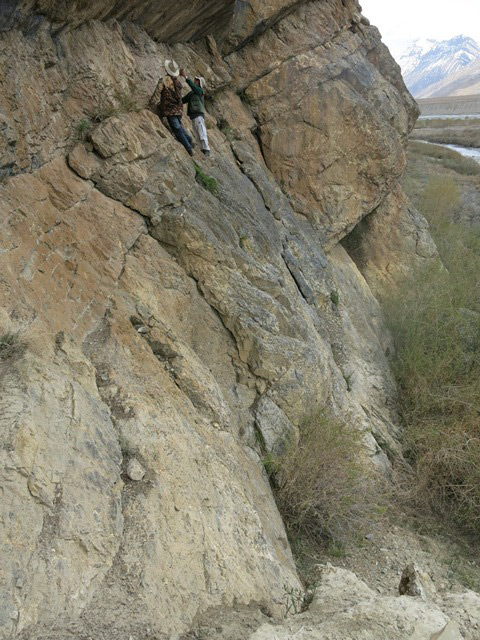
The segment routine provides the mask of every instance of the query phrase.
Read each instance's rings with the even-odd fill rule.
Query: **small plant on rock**
[[[347,375],[344,375],[344,379],[347,386],[347,391],[350,393],[352,390],[352,383],[353,373],[351,373]]]
[[[82,118],[74,127],[75,132],[78,140],[85,140],[88,134],[92,128],[92,121],[88,118]]]
[[[251,97],[244,91],[239,92],[239,96],[243,103],[249,106],[251,106],[253,105],[253,101]]]
[[[285,584],[283,588],[284,592],[283,598],[285,609],[285,615],[294,614],[299,614],[307,611],[314,600],[318,586],[318,582],[314,582],[307,585],[305,590]]]
[[[103,94],[97,101],[97,105],[92,117],[92,121],[99,123],[111,117],[116,117],[123,113],[135,112],[139,110],[139,106],[137,100],[134,96],[136,91],[134,87],[130,93],[117,89],[111,95]]]
[[[139,106],[136,97],[134,97],[134,91],[136,94],[136,90],[129,93],[125,91],[119,90],[114,91],[114,99],[116,103],[119,113],[123,113],[134,112],[139,110]]]
[[[207,175],[199,165],[195,163],[196,181],[205,189],[214,195],[218,197],[218,183],[214,177]]]
[[[269,478],[273,479],[280,470],[281,468],[281,462],[279,457],[268,451],[262,459],[262,463],[265,470]]]
[[[95,123],[99,123],[111,117],[118,116],[120,112],[115,104],[110,100],[104,97],[103,97],[97,101],[97,105],[92,115],[92,119]]]
[[[303,611],[304,595],[304,591],[301,589],[293,587],[289,585],[285,584],[284,587],[284,597],[283,597],[285,609],[285,615],[294,614],[298,614]]]
[[[338,306],[339,302],[339,294],[337,290],[333,290],[330,295],[330,299],[332,303],[334,306]]]
[[[0,336],[0,362],[11,361],[20,358],[25,353],[26,345],[20,336],[18,332],[8,332]]]
[[[10,176],[10,174],[8,171],[2,170],[0,168],[0,185],[3,185],[7,183]]]
[[[224,124],[221,128],[221,130],[224,135],[229,142],[231,142],[234,138],[234,132],[232,128],[229,124]]]

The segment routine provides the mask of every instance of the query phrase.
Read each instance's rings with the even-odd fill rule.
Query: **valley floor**
[[[431,116],[432,117],[419,119],[414,130],[411,135],[412,139],[428,141],[434,143],[459,145],[465,147],[471,147],[476,148],[480,147],[480,117],[471,117],[467,118],[462,116],[446,118]]]

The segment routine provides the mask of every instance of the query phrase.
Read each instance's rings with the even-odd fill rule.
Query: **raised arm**
[[[193,81],[187,77],[185,69],[182,68],[180,71],[180,75],[184,78],[191,89],[196,95],[201,96],[205,93],[204,92],[202,88],[194,83],[194,81]]]
[[[186,78],[186,81],[194,93],[195,93],[201,97],[204,93],[203,89],[199,86],[194,83],[190,78]]]

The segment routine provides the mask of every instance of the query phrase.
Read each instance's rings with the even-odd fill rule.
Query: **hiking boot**
[[[202,152],[205,156],[209,156],[210,154],[210,150],[208,150],[202,149]]]
[[[188,149],[187,150],[187,151],[191,157],[192,156],[194,155],[194,152],[192,148]]]

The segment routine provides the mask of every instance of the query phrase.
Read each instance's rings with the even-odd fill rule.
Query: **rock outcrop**
[[[220,35],[228,28],[234,12],[235,0],[177,0],[174,8],[167,3],[160,3],[154,0],[98,0],[94,2],[83,0],[73,3],[66,3],[62,0],[3,0],[0,21],[0,31],[19,27],[27,31],[34,31],[48,19],[50,32],[57,32],[74,29],[93,20],[120,20],[134,22],[147,31],[153,38],[166,42],[183,42],[197,39],[211,35]]]
[[[394,383],[385,354],[391,344],[375,293],[394,278],[391,255],[403,252],[402,265],[429,260],[435,252],[422,220],[405,207],[397,185],[405,164],[404,142],[418,112],[392,59],[354,0],[132,3],[103,1],[98,3],[8,2],[1,18],[0,185],[0,335],[14,335],[23,348],[0,358],[1,524],[0,627],[4,636],[123,638],[182,633],[208,608],[258,603],[274,613],[281,605],[285,585],[300,586],[287,539],[261,463],[262,454],[280,450],[308,414],[326,407],[364,432],[365,458],[387,475],[398,446]],[[145,108],[167,57],[208,80],[208,123],[213,157],[191,159],[158,118]],[[354,228],[361,255],[351,255],[347,237]]]
[[[361,580],[351,572],[328,565],[321,568],[318,586],[314,600],[308,612],[295,617],[281,626],[268,624],[263,625],[251,636],[249,640],[332,640],[360,639],[371,640],[406,640],[463,640],[464,636],[461,632],[459,624],[447,616],[448,605],[442,610],[443,603],[426,602],[421,598],[404,595],[399,597],[383,596],[373,591]],[[467,599],[464,606],[469,609],[470,618],[466,628],[478,625],[479,610],[470,604]]]

